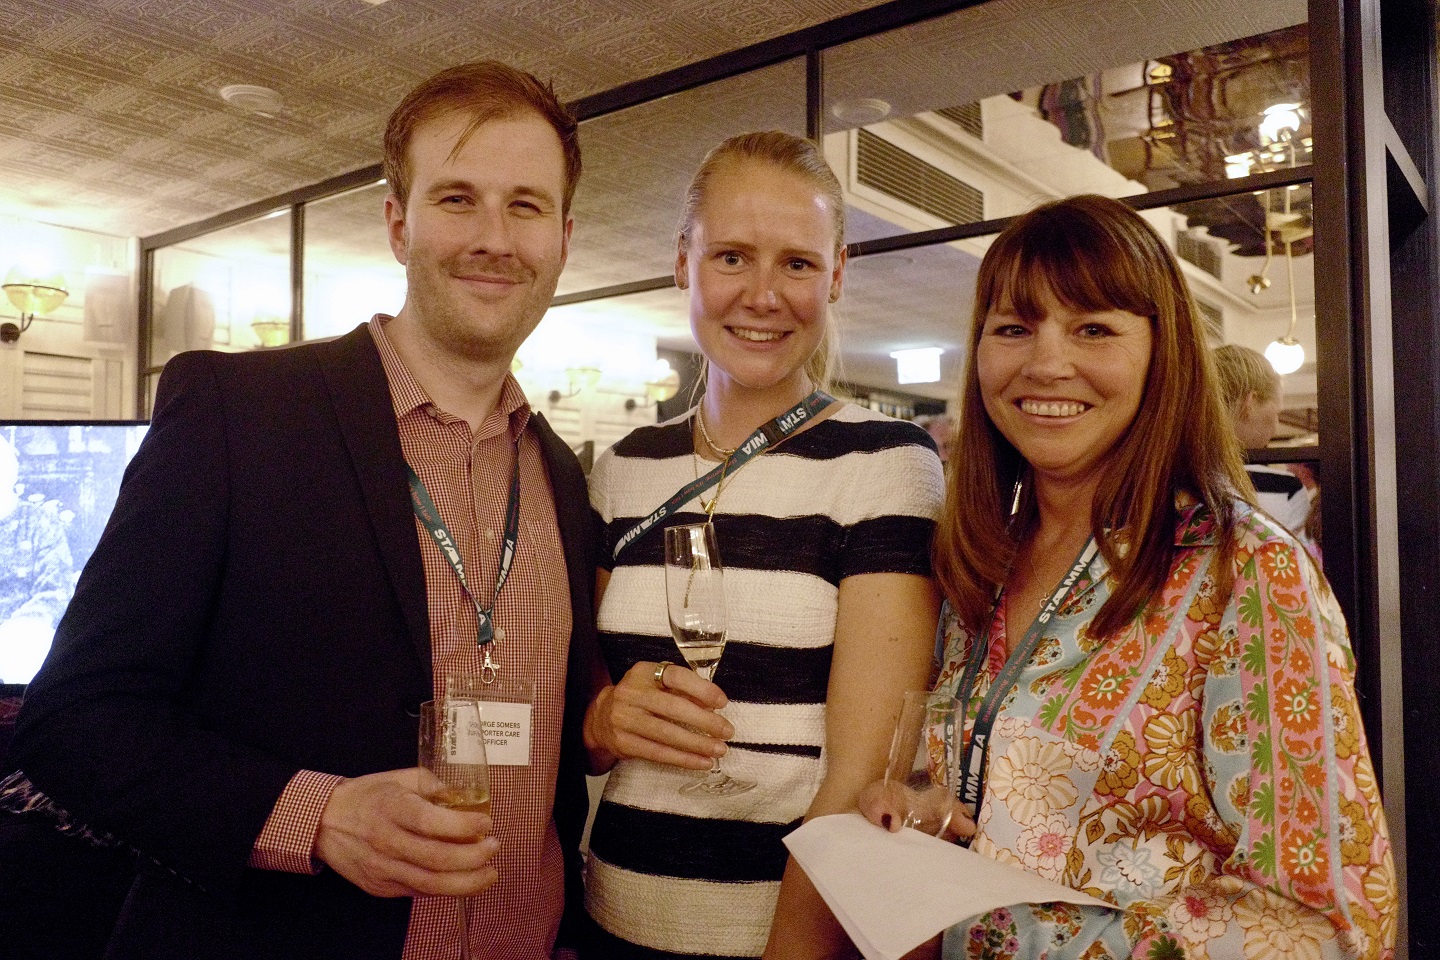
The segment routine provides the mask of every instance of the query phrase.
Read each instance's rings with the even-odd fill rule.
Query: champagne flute
[[[902,825],[937,836],[943,834],[954,813],[958,780],[958,757],[954,742],[964,715],[952,698],[929,692],[906,692],[891,745],[884,780],[887,796],[902,812]]]
[[[722,570],[714,527],[711,523],[670,526],[664,530],[666,590],[670,624],[678,649],[694,671],[707,680],[712,680],[725,648],[727,622]],[[756,783],[732,778],[723,772],[719,759],[715,758],[707,776],[680,787],[681,794],[709,796],[730,796],[753,789]]]
[[[432,803],[452,809],[491,813],[489,778],[479,703],[473,699],[448,698],[421,704],[419,740],[420,793]],[[465,897],[455,897],[461,960],[470,960],[471,954]]]

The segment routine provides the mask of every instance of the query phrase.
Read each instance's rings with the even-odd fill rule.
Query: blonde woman
[[[711,152],[690,185],[679,233],[675,279],[689,293],[691,328],[709,369],[698,407],[669,423],[637,430],[600,458],[591,476],[592,504],[606,526],[609,551],[598,576],[600,641],[608,666],[586,720],[593,772],[610,772],[593,833],[586,891],[588,912],[600,926],[598,956],[820,957],[850,946],[804,874],[787,859],[781,838],[806,817],[851,809],[862,786],[881,775],[902,692],[929,684],[938,598],[930,575],[929,543],[943,493],[942,467],[924,430],[824,395],[830,304],[840,296],[844,271],[843,200],[835,178],[812,143],[772,131],[731,138]],[[669,661],[678,659],[666,617],[661,528],[710,519],[717,530],[729,610],[728,644],[713,684]],[[684,796],[678,790],[722,753],[726,773],[758,785],[733,797]],[[719,483],[677,507],[632,540],[626,536],[679,489],[723,465]],[[745,463],[737,451],[767,423],[779,441]]]

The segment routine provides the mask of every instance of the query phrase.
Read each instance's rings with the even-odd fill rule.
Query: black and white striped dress
[[[758,957],[766,942],[787,855],[781,839],[799,824],[824,776],[825,704],[835,629],[838,583],[847,576],[879,572],[929,574],[929,543],[943,497],[943,471],[928,434],[915,426],[846,403],[838,412],[762,455],[726,479],[714,520],[725,574],[729,626],[727,647],[714,679],[730,698],[724,713],[736,730],[723,764],[727,773],[759,785],[733,798],[683,796],[677,791],[694,773],[641,760],[623,760],[611,771],[592,834],[586,881],[586,909],[610,936],[608,955],[643,958],[673,956]],[[694,457],[690,415],[634,432],[599,458],[590,477],[592,505],[606,525],[606,566],[616,539],[713,463]],[[630,544],[615,563],[599,614],[600,639],[611,675],[618,679],[637,661],[683,661],[669,633],[665,599],[662,526],[704,521],[698,501],[692,501]]]

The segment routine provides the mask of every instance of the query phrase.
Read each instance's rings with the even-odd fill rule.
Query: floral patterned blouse
[[[1110,592],[1106,563],[1098,553],[1058,610],[995,722],[973,850],[1114,903],[1119,910],[1058,904],[1023,905],[970,919],[946,931],[945,958],[1093,958],[1302,960],[1391,957],[1398,908],[1393,865],[1379,793],[1352,687],[1354,662],[1341,612],[1325,580],[1298,542],[1266,516],[1237,503],[1233,590],[1223,596],[1208,573],[1220,530],[1207,509],[1182,496],[1174,566],[1162,592],[1123,632],[1101,642],[1085,629]],[[976,710],[1006,660],[1004,595],[993,617],[988,661],[972,690],[963,738],[968,741]],[[947,653],[938,688],[955,693],[975,639],[947,610],[942,623]]]

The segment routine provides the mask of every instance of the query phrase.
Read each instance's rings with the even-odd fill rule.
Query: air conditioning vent
[[[1180,258],[1189,262],[1217,279],[1221,279],[1223,258],[1218,244],[1212,241],[1200,238],[1189,232],[1181,231],[1177,237],[1177,252]]]
[[[857,130],[857,168],[858,182],[893,197],[951,224],[963,224],[984,220],[984,197],[981,191],[940,170],[864,129]]]
[[[21,411],[23,417],[37,419],[82,419],[93,416],[93,384],[92,361],[87,358],[25,351],[23,357]]]
[[[983,121],[981,105],[978,101],[967,104],[937,110],[937,114],[955,123],[968,133],[979,139],[983,139]]]
[[[1197,299],[1195,302],[1204,325],[1205,332],[1213,343],[1220,344],[1225,342],[1224,331],[1224,319],[1222,309],[1210,303]]]

